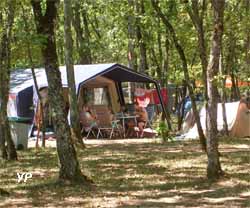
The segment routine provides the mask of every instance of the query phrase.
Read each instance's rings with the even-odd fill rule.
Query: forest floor
[[[0,207],[96,207],[194,207],[250,207],[250,138],[239,139],[225,138],[220,141],[221,162],[225,175],[215,183],[208,182],[206,178],[206,167],[207,159],[205,154],[200,149],[198,141],[189,141],[163,142],[154,139],[108,140],[97,141],[93,140],[88,140],[86,150],[79,150],[78,155],[83,171],[94,180],[95,186],[89,188],[82,185],[61,185],[56,182],[58,171],[56,149],[52,147],[37,150],[33,148],[23,151],[19,151],[19,162],[0,162],[0,187],[11,193],[9,197],[0,197]],[[23,173],[31,172],[33,177],[25,182],[17,183],[17,173]]]

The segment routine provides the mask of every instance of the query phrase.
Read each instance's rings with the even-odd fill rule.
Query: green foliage
[[[128,35],[128,17],[132,15],[135,19],[134,23],[134,29],[140,26],[143,36],[141,40],[146,44],[148,68],[147,73],[156,79],[161,79],[163,83],[167,80],[180,86],[184,77],[182,67],[179,56],[168,33],[163,23],[157,16],[151,4],[151,1],[143,1],[144,13],[141,13],[136,10],[136,4],[132,7],[128,6],[128,1],[79,0],[79,7],[80,15],[85,11],[87,15],[90,43],[82,45],[86,48],[90,48],[93,63],[116,62],[127,65],[128,44],[129,40]],[[247,11],[245,1],[239,1],[233,0],[226,3],[224,23],[225,33],[223,40],[223,61],[224,67],[228,75],[232,69],[240,80],[246,80],[249,75],[249,66],[246,62],[246,51],[245,47],[249,25],[250,12]],[[14,35],[12,47],[12,64],[13,68],[24,68],[29,67],[29,62],[27,58],[27,41],[31,45],[33,58],[35,66],[41,66],[42,64],[40,49],[44,42],[44,38],[36,35],[33,13],[29,0],[18,1],[19,5],[16,9],[16,16],[14,26]],[[159,4],[163,13],[168,17],[176,32],[181,44],[184,49],[187,59],[190,76],[192,80],[202,80],[202,69],[197,48],[197,33],[188,14],[186,7],[187,3],[185,1],[165,0],[167,1],[160,0]],[[59,11],[56,31],[56,39],[59,62],[62,66],[65,64],[64,57],[64,26],[63,3],[62,0],[59,5]],[[207,48],[207,55],[209,50],[212,27],[212,10],[208,1],[204,17],[204,29]],[[234,62],[232,67],[227,67],[228,55],[231,50],[229,46],[233,39],[235,42],[235,53],[233,58]],[[73,29],[74,48],[73,55],[76,63],[80,59],[76,39],[76,33]],[[137,55],[137,64],[139,64],[140,53],[140,45],[138,40],[134,37],[135,51]],[[29,35],[24,30],[24,17],[29,25]],[[164,61],[168,56],[167,73],[163,73],[164,69]],[[5,0],[0,2],[0,7],[4,12],[4,7],[7,1]],[[167,55],[165,47],[166,39],[169,43],[169,50]],[[42,0],[41,5],[44,11],[46,8],[46,1]],[[82,20],[81,26],[84,30],[84,24]],[[155,59],[153,58],[152,51],[155,53]],[[142,1],[135,1],[140,5]],[[199,1],[199,8],[201,8],[201,1]],[[157,72],[159,66],[161,74]],[[0,26],[0,32],[4,28]],[[6,17],[2,15],[3,20]]]
[[[173,137],[169,134],[169,130],[167,125],[165,121],[160,121],[158,127],[157,126],[156,130],[160,136],[163,140],[163,141],[167,142],[165,141],[172,141],[173,139]]]

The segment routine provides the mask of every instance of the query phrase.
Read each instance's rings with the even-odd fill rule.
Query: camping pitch
[[[166,116],[166,113],[158,82],[146,75],[135,71],[125,66],[118,64],[113,63],[109,64],[78,65],[74,66],[76,88],[76,92],[78,96],[78,102],[79,108],[84,103],[86,97],[92,97],[95,102],[100,101],[99,104],[107,104],[102,102],[102,98],[107,97],[109,104],[114,112],[116,112],[121,108],[119,107],[125,103],[123,94],[122,85],[123,82],[129,82],[150,83],[154,84],[156,89],[163,112]],[[37,93],[35,89],[32,74],[30,69],[25,69],[23,70],[16,70],[11,73],[10,89],[8,107],[8,115],[14,123],[19,122],[34,123],[34,115],[37,111],[38,102]],[[48,84],[46,74],[44,69],[40,68],[35,70],[39,91],[41,93],[46,97],[48,93],[47,88]],[[62,83],[65,93],[65,97],[67,100],[67,90],[68,86],[66,68],[65,66],[61,66],[60,69]],[[24,132],[22,135],[26,135],[26,126]],[[18,136],[20,132],[16,134]],[[47,115],[49,117],[49,112]]]
[[[230,136],[237,137],[246,137],[250,136],[250,111],[247,107],[247,105],[243,102],[234,102],[230,103],[225,103],[226,109],[227,120]],[[196,126],[194,117],[192,111],[189,111],[182,126],[182,133],[184,133],[184,138],[197,138],[198,136],[197,126]],[[223,126],[222,105],[218,103],[217,120],[217,125],[218,131],[222,131],[223,130]],[[203,107],[200,112],[200,118],[203,130],[206,132],[206,114],[205,107]]]
[[[116,89],[112,91],[117,94],[120,104],[124,104],[124,99],[121,87],[121,82],[129,82],[150,83],[154,84],[156,88],[159,99],[163,109],[163,113],[167,113],[165,111],[163,100],[160,92],[160,88],[157,81],[146,75],[135,71],[125,66],[118,64],[111,63],[111,64],[78,65],[74,65],[75,77],[76,89],[78,97],[81,91],[81,87],[86,86],[89,82],[89,86],[91,83],[99,83],[104,82],[109,83],[113,82]],[[34,110],[32,107],[37,105],[37,98],[31,71],[32,70],[28,69],[23,70],[17,70],[11,73],[10,90],[8,108],[8,117],[29,118],[32,120],[34,115]],[[39,89],[41,89],[48,86],[46,75],[44,69],[35,69],[35,71]],[[66,67],[63,65],[60,69],[62,82],[62,87],[67,88],[68,87],[67,78]],[[102,79],[98,78],[102,77]]]

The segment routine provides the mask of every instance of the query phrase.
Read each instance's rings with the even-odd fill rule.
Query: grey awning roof
[[[102,64],[80,65],[74,65],[75,77],[76,89],[78,90],[80,84],[82,84],[98,76],[103,76],[118,82],[148,82],[155,83],[157,82],[145,74],[139,73],[125,66],[119,64],[113,63],[108,64]],[[23,70],[16,70],[11,73],[10,92],[14,92],[17,93],[22,90],[26,88],[34,85],[32,76],[31,69],[25,69]],[[41,69],[35,69],[36,74],[39,87],[44,87],[48,85],[46,75],[44,69],[40,68]],[[62,85],[66,88],[68,84],[67,79],[66,66],[60,66],[60,69],[62,81]]]
[[[115,81],[122,82],[150,82],[155,83],[155,80],[154,80],[145,74],[139,73],[133,70],[132,70],[125,66],[118,64],[114,64],[109,70],[105,71],[105,72],[104,76],[111,79]]]

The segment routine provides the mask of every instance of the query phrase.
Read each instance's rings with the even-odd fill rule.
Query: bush
[[[156,129],[156,130],[160,136],[163,140],[164,141],[172,141],[173,139],[171,135],[169,134],[169,130],[165,122],[166,121],[160,121],[160,122],[157,128]]]

